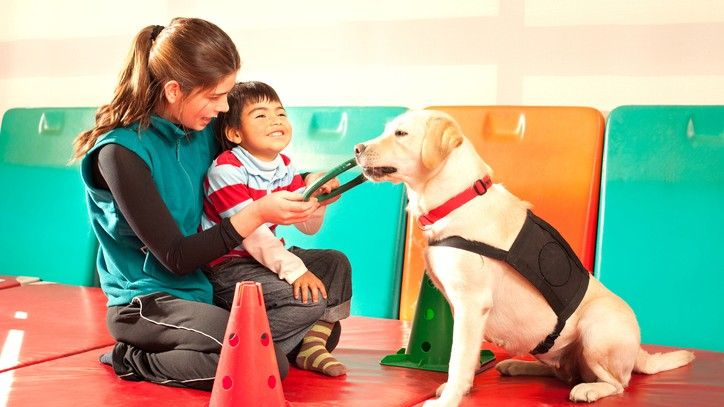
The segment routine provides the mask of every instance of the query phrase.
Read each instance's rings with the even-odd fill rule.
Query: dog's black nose
[[[366,147],[367,146],[361,143],[359,144],[357,144],[354,149],[356,157],[357,156],[358,156],[363,152],[365,151]]]

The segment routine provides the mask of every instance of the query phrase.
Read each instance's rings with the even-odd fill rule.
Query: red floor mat
[[[2,290],[0,297],[0,339],[3,355],[0,359],[0,372],[26,365],[53,359],[109,345],[114,343],[105,326],[106,298],[100,289],[52,284],[33,284]]]
[[[649,407],[680,406],[695,407],[724,406],[724,353],[695,350],[696,358],[691,365],[653,375],[634,374],[628,387],[622,395],[603,398],[595,403],[595,407]],[[564,406],[580,406],[585,404],[569,402],[568,397],[571,387],[555,378],[517,377],[503,377],[493,368],[476,376],[473,390],[463,401],[460,406],[467,407],[486,405],[500,407],[539,406],[553,407]],[[672,350],[673,348],[645,345],[646,349],[651,352],[660,352]],[[494,349],[499,361],[509,357],[502,351]]]
[[[128,382],[117,378],[110,367],[99,364],[98,356],[109,349],[112,340],[106,333],[104,324],[105,300],[100,290],[58,285],[31,285],[4,290],[0,296],[0,334],[5,334],[0,361],[7,361],[8,338],[11,332],[22,332],[19,360],[0,374],[0,406],[18,407],[48,405],[63,407],[96,406],[124,407],[147,406],[206,406],[211,393],[162,386],[144,382]],[[410,326],[406,321],[353,317],[344,321],[341,342],[334,354],[349,367],[349,375],[338,378],[330,378],[293,368],[282,384],[286,399],[294,406],[414,406],[431,397],[439,384],[446,380],[446,374],[379,365],[380,358],[407,344]],[[724,405],[724,352],[695,351],[698,358],[689,366],[651,376],[635,375],[625,394],[600,400],[596,406],[676,406],[699,407]],[[462,406],[492,405],[499,406],[573,406],[567,400],[569,386],[552,378],[518,378],[502,377],[493,369],[477,375],[472,393],[464,401]],[[498,361],[506,358],[507,354],[494,347]],[[668,348],[647,346],[649,350],[661,351]]]
[[[406,343],[410,324],[399,321],[357,317],[343,321],[343,331],[338,349],[334,353],[338,359],[348,366],[350,373],[345,377],[331,378],[293,368],[282,384],[286,398],[294,406],[409,406],[431,397],[435,389],[445,378],[445,374],[432,372],[381,366],[378,361],[388,353],[393,353]],[[51,398],[54,406],[63,407],[93,406],[97,405],[122,407],[141,406],[151,403],[155,406],[206,406],[211,393],[162,386],[144,382],[127,382],[117,378],[109,367],[98,364],[98,358],[108,347],[0,373],[0,396],[5,384],[8,406],[44,405]]]
[[[0,276],[0,289],[4,289],[9,288],[20,286],[20,284],[14,276]]]
[[[108,347],[0,373],[0,406],[6,401],[8,407],[17,407],[51,405],[58,407],[96,406],[125,407],[153,405],[154,407],[163,406],[183,407],[206,406],[211,393],[193,390],[175,388],[143,382],[128,382],[116,377],[111,368],[100,364],[97,356],[112,348]],[[378,361],[385,353],[380,351],[340,350],[334,353],[351,371],[346,377],[330,378],[293,368],[282,383],[286,399],[294,406],[409,406],[429,398],[444,379],[445,374],[380,366]],[[3,394],[7,394],[7,399],[3,400]]]

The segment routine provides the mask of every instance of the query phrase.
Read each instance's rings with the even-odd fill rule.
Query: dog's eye
[[[402,137],[407,135],[408,133],[402,130],[396,130],[394,134],[397,137]]]

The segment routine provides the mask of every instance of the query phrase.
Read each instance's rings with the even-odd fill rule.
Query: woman
[[[287,224],[305,221],[319,206],[315,199],[305,203],[300,195],[285,191],[268,195],[210,229],[197,233],[202,209],[202,180],[216,152],[211,123],[218,113],[228,110],[226,95],[233,86],[241,63],[238,52],[228,35],[215,25],[201,19],[175,18],[168,27],[148,26],[136,35],[130,53],[111,102],[97,111],[95,128],[79,135],[74,144],[74,159],[80,159],[92,226],[100,245],[97,263],[101,286],[108,298],[107,325],[117,342],[111,354],[102,356],[101,361],[111,363],[117,375],[128,380],[144,380],[170,385],[211,390],[229,313],[211,304],[213,289],[199,267],[240,245],[244,237],[266,222]],[[288,367],[286,357],[277,354],[281,374],[284,378]]]

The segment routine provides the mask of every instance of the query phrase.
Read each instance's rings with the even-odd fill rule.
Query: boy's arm
[[[340,197],[337,196],[322,203],[320,207],[315,211],[307,221],[295,224],[298,230],[308,235],[317,233],[321,229],[325,214],[325,209],[327,205],[336,201]],[[321,172],[316,173],[308,173],[302,178],[303,180],[300,185],[297,185],[298,191],[296,192],[303,193],[306,187],[307,187],[325,174]],[[334,178],[323,185],[313,196],[321,194],[328,193],[334,189],[339,187],[339,180]]]
[[[313,212],[309,219],[303,222],[298,223],[294,224],[297,229],[303,233],[307,235],[311,235],[316,233],[320,230],[324,220],[325,210],[326,206],[321,206]]]
[[[266,225],[262,225],[241,242],[245,250],[260,263],[272,271],[291,284],[298,278],[308,270],[300,258],[286,250],[280,239],[272,233],[272,232]]]

